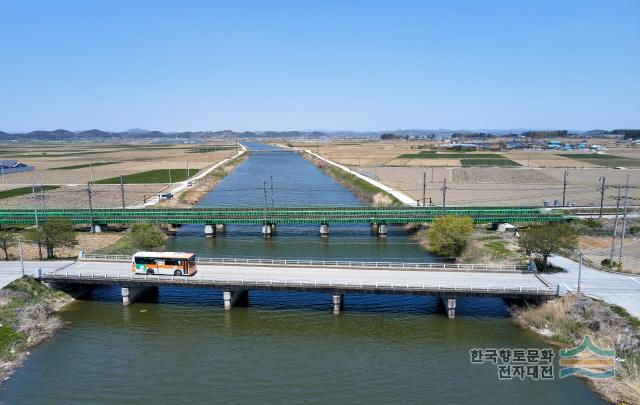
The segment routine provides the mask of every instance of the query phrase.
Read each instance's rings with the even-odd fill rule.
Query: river
[[[223,311],[220,291],[161,288],[156,296],[123,308],[118,288],[97,288],[90,299],[72,303],[61,314],[67,326],[32,351],[27,361],[0,387],[0,402],[9,404],[202,403],[376,403],[531,404],[604,403],[578,378],[548,381],[498,381],[495,364],[471,365],[468,357],[470,348],[524,348],[549,347],[534,335],[513,325],[504,301],[497,299],[459,299],[455,321],[447,319],[435,297],[379,295],[345,295],[345,311],[337,317],[330,313],[330,298],[327,294],[301,293],[250,292],[250,306]],[[320,239],[317,225],[279,226],[275,238],[261,239],[258,225],[232,225],[214,239],[204,239],[202,226],[184,226],[167,243],[169,249],[193,251],[214,256],[380,259],[416,261],[433,261],[400,227],[392,227],[386,240],[372,236],[368,225],[332,225],[329,239]],[[255,152],[200,202],[201,206],[241,205],[264,205],[263,181],[267,181],[267,204],[271,204],[270,179],[273,175],[275,205],[357,205],[356,197],[299,155],[250,143]]]

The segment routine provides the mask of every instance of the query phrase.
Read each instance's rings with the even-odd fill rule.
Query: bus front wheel
[[[147,275],[153,275],[154,273],[155,272],[151,269],[147,269],[146,272]]]
[[[182,274],[180,270],[175,270],[174,272],[174,276],[181,276]]]

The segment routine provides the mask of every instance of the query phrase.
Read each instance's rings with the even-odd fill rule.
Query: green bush
[[[134,246],[142,250],[151,249],[163,245],[164,241],[164,235],[155,225],[147,223],[137,223],[132,226],[131,231],[132,241]]]
[[[469,217],[446,215],[448,216],[439,217],[435,219],[427,233],[429,249],[432,253],[446,257],[460,257],[468,245],[470,236],[473,231],[473,220]]]

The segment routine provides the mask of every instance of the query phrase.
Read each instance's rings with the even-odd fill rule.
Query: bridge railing
[[[204,264],[243,265],[266,266],[307,267],[349,268],[360,269],[408,270],[455,271],[482,271],[505,272],[521,272],[527,270],[527,266],[518,264],[482,264],[448,263],[421,263],[378,261],[323,260],[286,259],[240,258],[231,258],[199,256],[196,263]],[[131,256],[123,255],[84,254],[80,259],[89,260],[120,261],[131,261]]]
[[[201,274],[191,277],[164,275],[128,274],[97,272],[80,272],[49,271],[40,273],[40,278],[47,279],[72,280],[98,283],[102,281],[109,282],[137,282],[151,284],[165,284],[172,285],[179,284],[195,286],[212,285],[219,287],[227,286],[288,288],[329,289],[392,290],[401,291],[448,292],[498,294],[503,293],[529,295],[555,295],[555,291],[551,287],[541,286],[519,285],[469,284],[402,282],[378,281],[373,280],[361,281],[352,280],[334,281],[307,279],[294,280],[288,279],[262,278],[230,278],[208,277]]]

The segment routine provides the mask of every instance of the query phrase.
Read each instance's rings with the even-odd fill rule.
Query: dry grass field
[[[447,204],[502,205],[542,205],[545,200],[553,206],[554,200],[562,200],[563,180],[565,169],[568,173],[567,202],[579,205],[597,205],[600,200],[600,177],[606,177],[605,205],[614,205],[616,194],[615,185],[624,184],[628,173],[630,177],[632,204],[637,204],[640,199],[640,169],[632,167],[621,169],[594,164],[592,159],[589,163],[571,157],[559,156],[573,154],[578,158],[591,153],[578,151],[523,150],[499,152],[469,152],[462,154],[468,158],[485,153],[500,153],[506,158],[518,163],[519,167],[462,167],[459,157],[447,159],[441,158],[446,152],[427,158],[404,158],[400,155],[415,155],[433,148],[437,143],[433,141],[394,141],[383,141],[312,143],[293,145],[316,151],[330,159],[354,168],[406,193],[417,200],[422,198],[423,172],[427,178],[427,200],[441,205],[443,180],[447,179]],[[636,149],[617,147],[610,141],[593,140],[593,143],[608,144],[609,149],[606,154],[640,160],[640,150]]]
[[[0,191],[27,186],[32,184],[59,185],[58,189],[45,191],[45,204],[50,207],[83,207],[87,205],[86,183],[119,176],[160,169],[199,169],[222,160],[235,153],[235,149],[221,150],[226,143],[164,145],[147,143],[113,144],[95,144],[46,144],[0,145],[0,159],[13,159],[35,167],[35,171],[6,174],[0,180]],[[127,204],[140,203],[148,196],[159,193],[168,188],[170,184],[157,183],[153,184],[133,184],[125,186],[125,198]],[[120,185],[93,185],[95,207],[116,207],[121,205]],[[24,195],[0,200],[0,207],[19,207],[32,206],[32,195]]]

